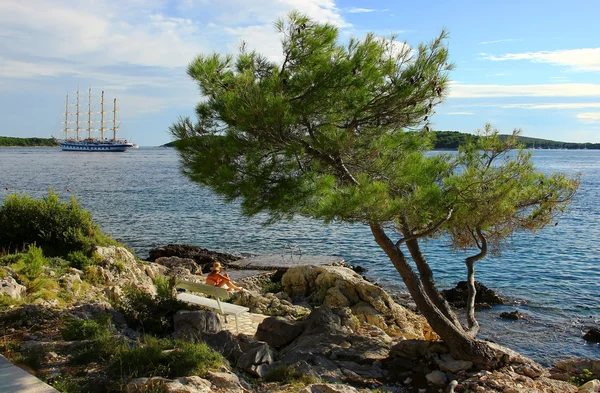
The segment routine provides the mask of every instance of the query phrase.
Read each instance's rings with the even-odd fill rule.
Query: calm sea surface
[[[0,201],[10,192],[26,193],[37,198],[45,196],[51,186],[65,199],[74,193],[86,209],[90,210],[102,229],[128,245],[142,258],[147,256],[149,249],[169,243],[183,243],[239,254],[281,253],[283,244],[298,244],[305,254],[339,255],[352,264],[358,264],[368,269],[367,276],[392,290],[402,291],[404,287],[393,267],[376,245],[368,229],[359,225],[325,224],[304,218],[263,228],[260,217],[248,220],[242,216],[237,204],[228,204],[209,190],[191,183],[179,173],[177,153],[172,149],[142,148],[124,153],[91,153],[65,152],[52,148],[21,149],[0,148]],[[600,345],[587,344],[580,338],[583,327],[600,324],[600,150],[552,151],[535,150],[533,158],[539,170],[581,174],[582,186],[569,212],[559,219],[559,224],[534,235],[515,235],[511,247],[503,255],[478,262],[476,279],[515,300],[514,304],[478,313],[483,328],[480,336],[513,348],[545,364],[549,364],[567,356],[600,358]],[[447,288],[465,278],[464,255],[449,251],[442,239],[425,243],[424,249],[441,288]],[[516,310],[525,314],[527,319],[513,322],[499,319],[500,312]]]

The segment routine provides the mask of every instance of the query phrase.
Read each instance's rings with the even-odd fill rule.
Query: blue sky
[[[521,127],[523,135],[565,141],[600,142],[600,25],[597,21],[600,5],[597,0],[573,0],[569,2],[552,0],[488,1],[475,0],[383,1],[285,0],[131,0],[77,1],[55,0],[0,0],[0,135],[26,137],[60,135],[65,95],[82,89],[82,103],[90,86],[95,98],[92,111],[99,111],[98,96],[105,89],[107,99],[118,98],[121,135],[141,145],[158,145],[169,141],[168,127],[181,115],[190,115],[200,98],[197,87],[185,74],[186,65],[198,54],[216,51],[234,53],[241,40],[274,59],[280,59],[279,39],[271,24],[292,9],[297,9],[320,21],[326,21],[340,26],[342,39],[352,36],[360,37],[370,30],[383,37],[397,32],[398,39],[412,45],[431,40],[445,27],[450,31],[450,57],[455,66],[449,96],[433,118],[434,129],[473,132],[489,121],[504,133]]]

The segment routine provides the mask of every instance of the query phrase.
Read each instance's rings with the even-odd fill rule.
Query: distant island
[[[24,138],[12,137],[0,136],[0,147],[55,147],[59,144],[52,138],[39,138],[35,137],[29,138]]]
[[[582,143],[564,142],[521,136],[517,139],[528,149],[600,149],[600,143]],[[441,150],[456,150],[459,146],[463,144],[468,140],[473,140],[477,138],[475,134],[463,133],[456,131],[434,131],[436,137],[434,149]],[[177,141],[173,141],[161,146],[162,147],[174,147]],[[508,138],[510,135],[500,135],[504,138]]]

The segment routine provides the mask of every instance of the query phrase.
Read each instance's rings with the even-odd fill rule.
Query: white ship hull
[[[123,152],[132,147],[133,144],[126,142],[122,142],[118,141],[114,142],[84,141],[64,141],[59,143],[62,151],[69,151],[92,152]]]

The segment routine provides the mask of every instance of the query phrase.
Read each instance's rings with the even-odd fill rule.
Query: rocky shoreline
[[[55,278],[59,285],[72,294],[74,301],[68,305],[40,298],[31,304],[11,307],[0,315],[0,334],[4,337],[3,354],[55,386],[64,387],[67,379],[75,384],[81,374],[94,383],[96,391],[87,385],[91,392],[108,391],[97,388],[109,383],[111,369],[97,360],[81,365],[73,364],[87,348],[96,348],[99,339],[66,339],[64,332],[71,320],[84,325],[107,315],[111,339],[129,348],[148,348],[152,344],[143,340],[155,318],[165,336],[185,342],[205,343],[226,360],[221,366],[197,374],[177,373],[138,372],[122,376],[122,391],[133,392],[316,392],[399,392],[498,392],[507,393],[530,392],[600,392],[600,360],[571,359],[560,362],[553,368],[545,368],[507,348],[501,349],[509,364],[498,371],[475,370],[472,363],[452,358],[446,346],[429,327],[424,318],[396,301],[386,291],[346,266],[295,266],[283,271],[263,271],[239,280],[244,289],[234,294],[229,301],[249,308],[251,313],[264,316],[253,335],[226,330],[223,318],[214,312],[171,302],[162,276],[203,283],[202,273],[216,260],[227,267],[234,267],[238,257],[190,246],[169,245],[151,251],[147,261],[140,261],[122,247],[96,247],[98,263],[91,278],[90,272],[73,268],[57,271],[46,269],[44,274]],[[25,294],[15,275],[4,267],[8,274],[1,279],[0,292],[17,299]],[[160,350],[157,356],[167,356],[182,349]],[[581,384],[579,388],[567,381]]]

